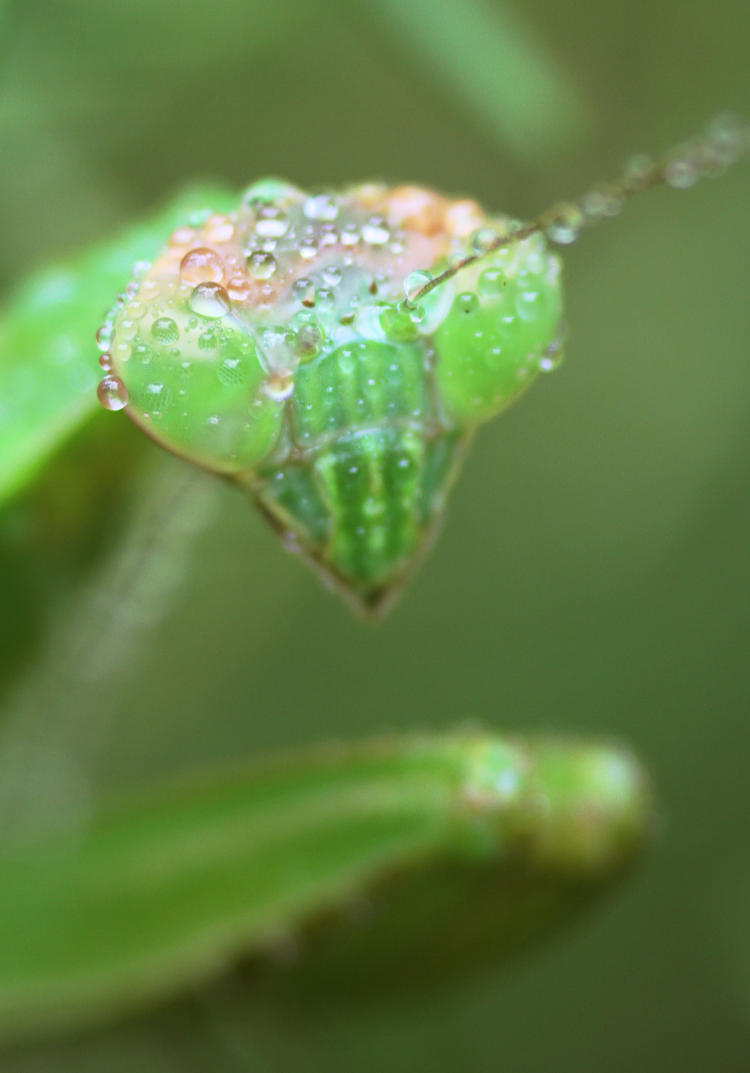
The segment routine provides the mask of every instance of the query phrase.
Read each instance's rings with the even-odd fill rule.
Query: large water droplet
[[[247,266],[251,276],[255,279],[262,280],[270,278],[276,272],[277,264],[275,257],[271,253],[262,251],[255,251],[247,257]]]
[[[277,206],[272,204],[259,205],[255,228],[256,233],[265,238],[279,238],[285,234],[289,226],[289,221],[285,212]]]
[[[202,317],[214,319],[222,317],[231,311],[231,303],[228,295],[222,286],[214,282],[205,282],[197,285],[193,290],[188,300],[189,307],[194,312]]]
[[[197,247],[185,254],[180,263],[180,276],[185,283],[194,284],[205,282],[222,282],[224,273],[222,261],[214,250],[204,247]]]
[[[337,202],[333,195],[325,193],[309,197],[304,204],[304,214],[308,219],[322,221],[332,221],[336,219],[339,210]]]
[[[179,337],[179,331],[177,323],[171,318],[167,317],[160,317],[153,321],[151,328],[151,334],[153,338],[162,343],[169,343],[177,341]]]
[[[124,383],[119,377],[111,375],[106,375],[99,383],[97,389],[97,396],[99,401],[104,408],[111,411],[118,411],[123,409],[128,403],[128,393]]]
[[[367,244],[375,246],[381,246],[388,242],[390,235],[389,229],[385,220],[382,216],[373,216],[362,226],[361,231],[362,238]]]
[[[425,285],[431,281],[432,277],[427,271],[413,271],[406,276],[403,286],[407,302],[414,302],[418,293]]]

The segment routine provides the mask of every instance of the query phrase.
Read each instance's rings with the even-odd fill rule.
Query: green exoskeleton
[[[452,200],[423,187],[368,184],[310,195],[280,180],[259,180],[245,191],[232,212],[197,214],[176,229],[152,264],[142,264],[98,335],[105,375],[99,386],[99,400],[110,410],[123,410],[162,446],[244,487],[291,548],[302,551],[360,610],[380,611],[398,590],[434,532],[473,431],[517,399],[541,372],[553,369],[561,359],[561,262],[547,242],[573,242],[583,225],[618,212],[627,196],[662,182],[680,188],[723,168],[748,148],[745,128],[726,121],[714,124],[705,138],[658,161],[634,157],[619,180],[592,190],[578,201],[554,206],[528,225],[486,214],[472,199]]]

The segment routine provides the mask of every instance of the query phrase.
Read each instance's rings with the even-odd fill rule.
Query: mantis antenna
[[[660,186],[668,186],[677,190],[693,187],[700,179],[721,176],[728,167],[750,152],[750,125],[737,116],[729,114],[716,116],[703,133],[655,158],[640,153],[628,159],[621,174],[614,180],[596,185],[577,199],[555,203],[541,212],[532,221],[522,224],[510,224],[504,232],[486,228],[475,234],[471,253],[454,261],[451,265],[406,297],[406,306],[412,307],[428,294],[467,267],[498,250],[541,232],[552,242],[563,245],[573,243],[585,227],[619,214],[627,201],[635,195]]]

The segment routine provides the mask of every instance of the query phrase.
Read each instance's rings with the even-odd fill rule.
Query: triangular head
[[[536,232],[486,254],[486,245],[515,224],[504,218],[488,217],[473,200],[452,200],[420,187],[371,184],[311,195],[276,179],[250,186],[229,215],[203,213],[176,230],[155,263],[141,267],[99,335],[108,345],[100,397],[111,409],[121,408],[162,446],[245,487],[272,523],[363,612],[380,612],[398,591],[435,530],[473,429],[516,399],[536,377],[560,360],[560,261]],[[485,255],[422,296],[420,292],[435,276],[478,251]]]

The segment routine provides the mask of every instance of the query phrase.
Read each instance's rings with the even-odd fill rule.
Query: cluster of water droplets
[[[540,235],[519,233],[520,224],[501,218],[487,220],[473,202],[454,202],[423,191],[459,223],[455,228],[398,224],[389,212],[389,190],[375,183],[344,191],[307,194],[279,180],[262,180],[243,191],[237,211],[229,214],[196,213],[174,232],[153,265],[141,264],[97,336],[104,375],[97,392],[104,407],[115,410],[130,406],[131,416],[165,433],[179,425],[179,437],[192,419],[215,428],[216,450],[236,461],[240,454],[220,439],[221,429],[240,428],[233,435],[237,440],[272,407],[282,406],[293,394],[299,368],[321,355],[356,342],[422,343],[428,364],[434,352],[432,337],[448,316],[468,316],[496,303],[509,279],[529,280],[514,290],[515,308],[503,310],[509,327],[533,316],[542,278],[560,270]],[[437,279],[481,254],[492,257],[458,282]],[[553,366],[552,354],[536,355],[540,370]],[[519,240],[492,249],[509,229]],[[246,411],[241,429],[237,412],[243,405]],[[499,361],[497,347],[486,360]],[[205,380],[208,367],[214,370],[214,380]]]

